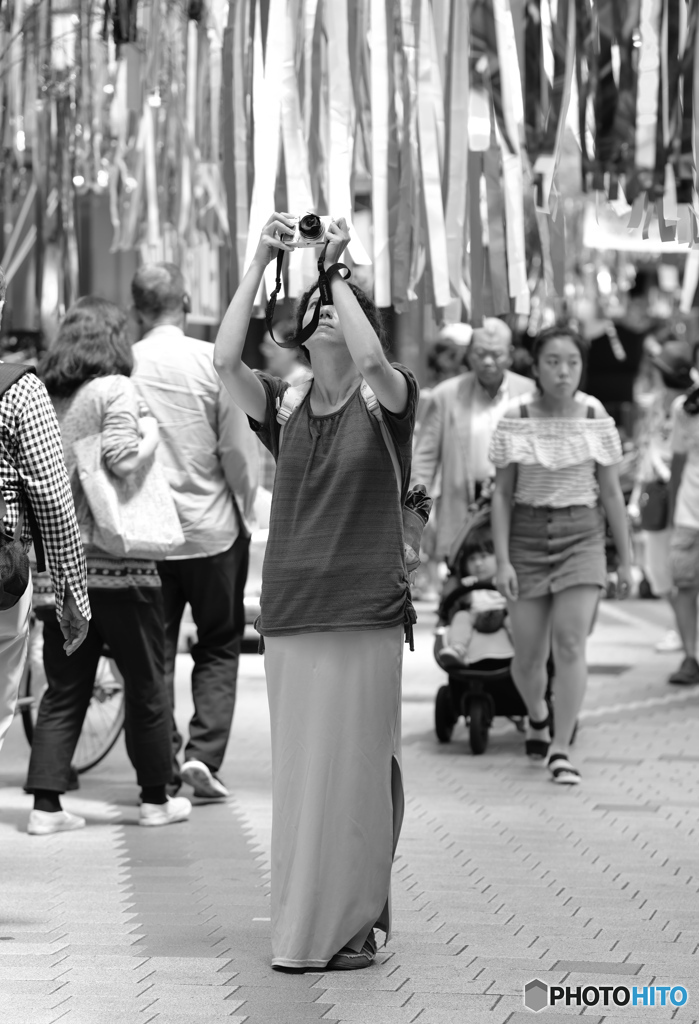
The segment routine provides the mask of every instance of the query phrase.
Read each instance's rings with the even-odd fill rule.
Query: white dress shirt
[[[157,455],[171,487],[185,537],[185,546],[172,557],[180,558],[204,557],[222,553],[232,546],[241,529],[249,533],[246,521],[252,514],[258,471],[256,441],[244,415],[237,407],[223,387],[213,365],[213,344],[184,336],[183,331],[174,325],[160,325],[133,346],[134,368],[132,379],[140,396],[159,424],[160,438]]]

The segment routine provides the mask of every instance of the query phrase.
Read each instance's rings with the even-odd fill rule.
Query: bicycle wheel
[[[103,653],[98,664],[92,695],[71,764],[80,775],[96,765],[109,753],[115,744],[123,728],[125,715],[123,679],[112,659]]]
[[[97,765],[115,745],[124,723],[124,688],[123,679],[106,649],[99,661],[92,695],[72,761],[73,768],[80,774]],[[27,741],[32,744],[35,724],[39,706],[47,685],[40,662],[34,657],[27,665],[20,689],[19,708]],[[38,642],[35,635],[33,642]]]

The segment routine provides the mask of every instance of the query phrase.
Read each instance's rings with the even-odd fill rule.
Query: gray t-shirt
[[[409,585],[404,563],[401,512],[392,462],[376,418],[369,412],[358,388],[337,412],[319,417],[311,413],[309,394],[286,422],[279,453],[280,425],[276,422],[277,403],[289,385],[279,378],[258,371],[268,399],[265,423],[249,422],[277,461],[268,540],[263,570],[259,632],[269,637],[311,632],[340,631],[388,628],[403,623],[409,598]],[[400,364],[392,364],[405,375],[409,390],[406,412],[397,416],[382,407],[383,418],[396,446],[402,468],[404,496],[409,483],[413,433],[419,390],[413,374]]]

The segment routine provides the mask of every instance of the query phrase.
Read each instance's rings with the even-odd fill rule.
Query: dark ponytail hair
[[[544,349],[549,342],[556,339],[568,339],[575,345],[581,356],[583,367],[582,373],[585,373],[589,351],[589,344],[569,323],[561,323],[547,328],[538,333],[534,340],[531,350],[532,365],[537,388],[541,393],[541,388],[536,371],[538,367],[538,363]]]

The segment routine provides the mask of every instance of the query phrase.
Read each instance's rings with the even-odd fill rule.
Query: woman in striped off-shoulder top
[[[569,327],[554,327],[538,335],[532,350],[538,393],[511,406],[496,428],[489,455],[496,468],[496,484],[492,507],[492,525],[498,568],[498,587],[508,600],[515,648],[512,675],[528,709],[526,751],[531,758],[546,759],[555,783],[577,784],[581,777],[569,760],[569,746],[587,684],[586,645],[600,594],[606,583],[605,512],[619,553],[619,592],[626,597],[630,583],[630,554],[624,501],[618,479],[621,445],[616,426],[599,401],[578,391],[585,358],[584,342]],[[545,698],[549,652],[554,660],[555,741],[551,750],[550,722]]]

